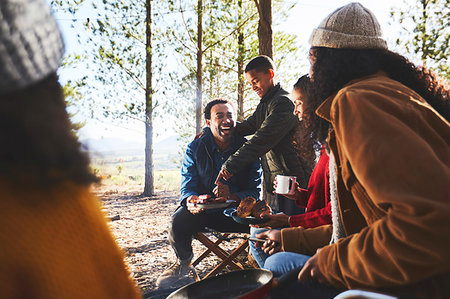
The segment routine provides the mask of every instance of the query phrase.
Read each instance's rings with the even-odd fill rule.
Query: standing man
[[[293,113],[294,105],[288,96],[288,92],[281,88],[280,84],[274,84],[275,68],[272,59],[266,56],[258,56],[249,62],[245,69],[245,75],[252,88],[261,99],[253,115],[241,123],[236,125],[237,131],[244,136],[254,134],[252,138],[248,141],[222,165],[217,181],[223,178],[227,180],[237,173],[244,167],[260,156],[263,170],[265,191],[271,194],[273,190],[273,183],[276,175],[289,175],[296,176],[300,186],[306,189],[312,169],[303,160],[297,156],[293,146],[292,139],[293,130],[298,123],[296,117]],[[277,195],[278,210],[290,215],[303,213],[304,209],[297,207],[293,201],[281,195]]]
[[[231,155],[245,143],[246,139],[235,133],[234,110],[229,101],[221,99],[216,99],[208,103],[203,111],[207,126],[202,136],[189,144],[186,150],[182,167],[182,178],[180,194],[180,205],[174,213],[169,229],[169,241],[175,252],[178,260],[158,278],[157,285],[163,288],[171,285],[184,277],[190,272],[193,255],[191,243],[193,236],[207,227],[223,232],[249,232],[249,226],[235,222],[232,218],[223,215],[224,208],[204,210],[195,205],[200,195],[208,195],[212,197],[236,200],[234,205],[238,205],[241,199],[250,196],[256,199],[259,198],[261,180],[261,169],[259,159],[254,160],[239,170],[234,177],[229,180],[215,183],[215,179],[220,171],[222,163],[228,159]]]

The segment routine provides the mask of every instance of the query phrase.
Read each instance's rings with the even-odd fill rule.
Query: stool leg
[[[243,251],[248,247],[248,240],[245,240],[245,241],[241,243],[239,247],[236,249],[228,256],[218,265],[204,277],[202,278],[204,279],[208,277],[212,276],[218,273],[225,267],[229,265],[235,270],[244,270],[243,266],[239,263],[236,264],[236,263],[232,261]]]
[[[212,247],[221,248],[217,246],[224,241],[222,240],[224,239],[218,239],[213,243],[211,240],[201,233],[199,233],[194,237],[198,240],[208,248],[197,258],[196,258],[192,264],[192,266],[195,266],[200,263],[200,261],[204,259],[212,250],[211,249]],[[226,238],[229,234],[230,233],[224,233],[222,238]]]

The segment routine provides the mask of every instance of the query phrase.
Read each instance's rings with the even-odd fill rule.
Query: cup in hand
[[[280,194],[286,194],[291,195],[295,193],[296,182],[296,178],[295,176],[291,176],[277,175],[276,180],[277,180],[275,193]]]

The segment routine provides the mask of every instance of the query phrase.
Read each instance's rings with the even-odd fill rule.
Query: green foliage
[[[450,0],[416,0],[414,1],[405,1],[403,5],[397,10],[392,10],[391,15],[393,21],[399,23],[402,29],[401,35],[397,38],[396,43],[400,52],[407,54],[416,62],[420,61],[425,66],[434,70],[444,78],[450,79],[450,71],[448,62],[448,58],[450,51],[449,47],[450,35],[449,27],[450,23]]]

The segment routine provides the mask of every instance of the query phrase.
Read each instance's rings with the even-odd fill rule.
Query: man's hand
[[[231,194],[230,191],[229,186],[220,182],[219,182],[215,188],[213,190],[213,194],[217,197],[215,198],[222,197],[223,197],[227,199],[227,200],[230,199]]]
[[[223,177],[224,180],[227,180],[233,175],[226,170],[227,169],[222,168],[219,173],[216,179],[215,184],[217,185],[221,183],[220,181]]]
[[[321,250],[321,249],[316,250],[316,254],[311,257],[306,263],[303,267],[299,274],[298,279],[301,281],[305,282],[310,280],[314,280],[320,283],[325,284],[328,282],[325,279],[318,266],[318,255]]]
[[[260,242],[256,242],[255,245],[257,247],[261,247],[261,249],[267,254],[273,255],[272,254],[282,251],[281,250],[281,231],[279,230],[269,230],[256,235],[255,234],[256,238],[262,239],[266,239],[266,240],[261,246]]]
[[[196,202],[198,198],[198,196],[196,195],[190,195],[186,200],[186,206],[189,212],[193,214],[194,215],[198,214],[204,211],[204,209],[203,208],[199,208],[196,206]]]
[[[261,228],[265,227],[276,228],[290,227],[289,220],[289,216],[283,213],[278,213],[276,214],[266,215],[262,218],[270,220],[261,224],[256,224],[250,226]]]

